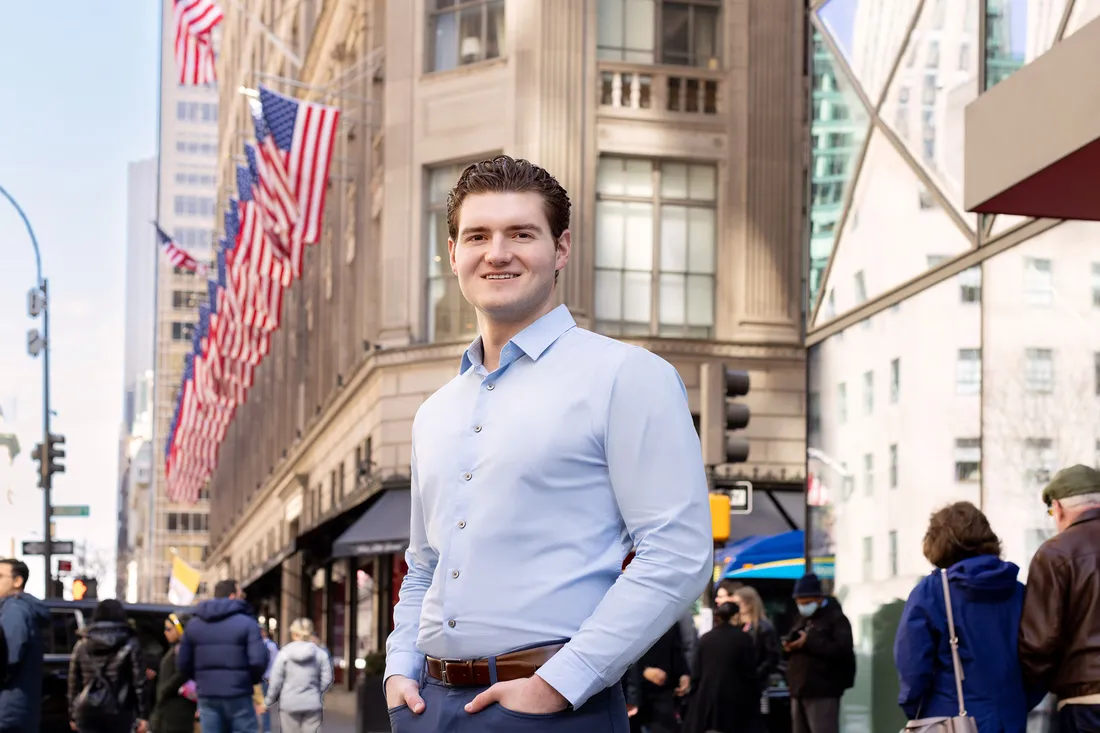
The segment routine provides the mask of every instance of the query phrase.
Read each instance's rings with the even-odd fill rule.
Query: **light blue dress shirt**
[[[394,614],[396,627],[388,638],[386,678],[397,673],[418,680],[427,656],[452,660],[479,659],[538,644],[570,640],[538,673],[576,708],[597,692],[619,682],[626,668],[666,632],[705,588],[714,569],[708,491],[699,443],[680,376],[670,364],[648,351],[578,328],[563,304],[515,336],[502,350],[499,368],[489,374],[483,365],[480,338],[466,350],[459,374],[419,408],[413,425],[410,547],[406,554],[408,569]],[[633,545],[637,554],[624,573],[621,564]]]

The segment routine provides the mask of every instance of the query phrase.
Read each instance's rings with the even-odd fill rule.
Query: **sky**
[[[116,532],[119,435],[121,430],[127,165],[156,153],[158,86],[159,4],[154,0],[114,0],[104,3],[39,0],[7,4],[0,34],[0,184],[19,202],[35,230],[51,295],[51,397],[54,432],[66,435],[65,473],[55,477],[54,504],[90,504],[90,519],[57,519],[57,539],[87,540],[90,554],[111,553],[112,566],[101,582],[102,596],[114,593],[113,556]],[[0,406],[8,423],[0,431],[17,433],[22,449],[10,472],[10,486],[0,486],[0,556],[8,554],[10,540],[42,539],[42,498],[30,453],[42,436],[42,362],[26,353],[27,330],[42,324],[26,314],[26,293],[37,281],[33,248],[23,223],[7,201],[0,198]],[[27,589],[39,596],[43,590],[41,558],[27,558],[32,577]]]

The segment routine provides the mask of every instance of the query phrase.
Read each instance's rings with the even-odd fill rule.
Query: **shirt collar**
[[[566,305],[562,304],[547,313],[512,338],[509,343],[513,344],[534,361],[538,360],[545,351],[561,336],[569,330],[575,327],[576,323]],[[483,345],[480,335],[472,342],[463,355],[459,374],[464,374],[472,367],[481,366],[483,362]]]

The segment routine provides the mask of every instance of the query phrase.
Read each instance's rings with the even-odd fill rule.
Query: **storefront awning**
[[[410,493],[408,489],[386,489],[370,506],[333,544],[333,557],[352,557],[402,552],[408,547],[410,520]]]
[[[967,211],[1057,219],[1100,220],[1100,196],[1096,196],[1096,171],[1100,169],[1100,86],[1087,70],[1100,68],[1100,19],[1085,26],[968,104],[965,114],[965,160],[964,201]]]

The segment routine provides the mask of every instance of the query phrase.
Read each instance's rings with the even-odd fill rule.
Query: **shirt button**
[[[456,621],[452,619],[448,621],[448,626],[453,629],[456,625]]]
[[[457,570],[453,570],[451,574],[451,575],[453,579],[457,579],[461,573]]]
[[[489,383],[486,387],[486,389],[491,391],[495,389],[495,384],[493,383]]]
[[[475,433],[480,433],[482,430],[482,426],[480,425],[476,425],[474,428]]]
[[[464,480],[469,481],[472,479],[472,474],[468,472],[463,474],[463,476]]]
[[[466,525],[466,523],[464,520],[460,520],[457,524],[458,528],[460,529],[464,529]]]

